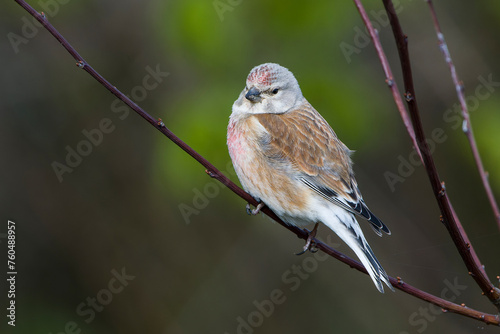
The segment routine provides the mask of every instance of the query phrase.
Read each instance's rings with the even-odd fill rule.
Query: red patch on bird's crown
[[[276,71],[273,71],[270,67],[266,66],[260,66],[252,71],[249,75],[247,79],[247,83],[257,84],[265,86],[270,86],[276,79],[277,75]]]

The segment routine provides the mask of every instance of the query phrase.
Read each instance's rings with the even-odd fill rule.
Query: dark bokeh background
[[[17,332],[22,333],[218,333],[302,333],[306,332],[371,333],[493,333],[499,330],[454,314],[437,314],[428,304],[400,292],[379,294],[368,277],[320,254],[294,256],[304,242],[262,216],[247,217],[243,201],[205,175],[205,169],[132,112],[128,112],[103,87],[74,65],[74,61],[45,30],[30,27],[31,17],[11,0],[1,6],[0,150],[1,214],[1,332],[14,332],[6,323],[6,225],[9,218],[17,225]],[[170,129],[236,181],[225,145],[226,127],[231,107],[244,85],[245,78],[253,66],[270,61],[282,64],[295,74],[307,99],[319,110],[355,154],[357,178],[369,207],[393,230],[390,237],[379,238],[362,222],[367,238],[388,273],[429,292],[490,313],[495,311],[473,282],[443,226],[423,168],[401,162],[410,160],[411,144],[397,112],[372,45],[366,44],[363,25],[352,1],[252,1],[61,1],[31,1],[32,6],[47,13],[51,21],[95,69],[155,117],[161,117]],[[405,31],[409,36],[416,88],[427,134],[443,131],[434,149],[435,160],[454,205],[491,279],[500,273],[499,236],[455,109],[457,99],[450,76],[439,50],[425,1],[401,0],[398,7]],[[500,4],[492,1],[465,5],[449,0],[436,2],[437,11],[460,77],[464,81],[477,141],[496,194],[500,198],[500,80],[498,31],[500,27]],[[97,128],[107,122],[109,131],[82,161],[59,179],[53,169],[54,162],[64,164],[69,149],[84,148],[85,132]],[[396,49],[380,2],[366,2],[401,87]],[[170,73],[155,86],[152,79],[144,82],[148,69],[157,69]],[[87,301],[97,297],[105,305],[91,318]],[[124,287],[112,278],[123,270],[130,276]],[[389,186],[386,173],[400,174],[400,182]],[[350,249],[332,237],[339,250],[351,256]],[[13,33],[25,39],[13,46]],[[255,328],[237,328],[244,320]],[[227,6],[217,12],[214,3]],[[271,296],[280,303],[270,307]],[[326,240],[328,232],[323,228],[320,235]],[[291,271],[300,265],[302,273]],[[489,77],[494,84],[484,86]]]

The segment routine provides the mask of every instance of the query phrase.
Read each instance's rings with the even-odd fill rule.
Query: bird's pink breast
[[[231,122],[228,127],[228,131],[227,142],[229,152],[233,160],[238,160],[238,157],[242,155],[244,150],[242,143],[243,137],[241,132],[237,130],[235,125],[234,122]]]
[[[230,122],[228,129],[227,143],[229,152],[233,162],[233,164],[241,179],[241,170],[248,168],[249,160],[254,154],[253,150],[249,144],[249,136],[248,129],[246,129],[246,124],[235,124],[234,122]]]
[[[256,154],[255,148],[252,144],[252,139],[255,135],[249,126],[250,121],[246,119],[235,122],[232,119],[228,127],[228,133],[227,140],[228,148],[232,161],[234,167],[240,181],[244,189],[249,192],[254,196],[260,197],[262,182],[258,180],[258,170],[259,163]]]

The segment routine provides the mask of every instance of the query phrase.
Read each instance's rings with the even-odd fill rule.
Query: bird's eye
[[[278,87],[277,89],[276,87],[273,91],[272,89],[272,94],[274,94],[274,95],[278,93],[279,91]]]

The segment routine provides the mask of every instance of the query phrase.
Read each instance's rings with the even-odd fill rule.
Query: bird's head
[[[236,101],[233,106],[233,111],[255,114],[264,113],[274,113],[278,114],[287,112],[297,106],[302,102],[303,98],[299,85],[293,74],[287,69],[277,64],[271,63],[266,63],[253,68],[247,78],[245,87]]]

